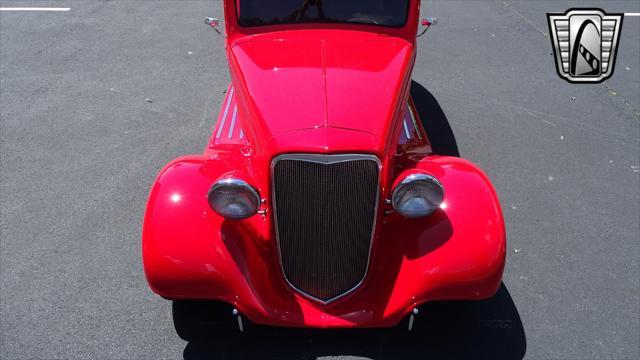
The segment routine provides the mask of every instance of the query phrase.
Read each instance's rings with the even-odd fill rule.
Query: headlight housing
[[[409,218],[418,218],[430,215],[442,204],[444,195],[444,189],[438,180],[431,175],[423,174],[411,174],[403,179],[394,189],[392,195],[392,206],[400,214]]]
[[[254,215],[258,212],[261,200],[257,191],[250,185],[246,182],[242,180],[234,178],[225,178],[218,181],[212,185],[207,195],[208,201],[211,208],[220,215],[228,219],[237,220],[245,219]]]

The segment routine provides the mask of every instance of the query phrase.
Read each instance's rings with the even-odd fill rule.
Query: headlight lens
[[[402,215],[411,218],[417,218],[426,216],[431,214],[443,203],[444,191],[439,181],[432,176],[424,174],[412,174],[403,179],[396,187],[392,194],[392,205],[395,210]]]
[[[244,219],[255,215],[259,209],[260,203],[260,197],[257,191],[250,185],[246,182],[242,180],[234,178],[227,178],[218,181],[212,185],[207,196],[210,207],[218,214],[226,218],[236,220]]]

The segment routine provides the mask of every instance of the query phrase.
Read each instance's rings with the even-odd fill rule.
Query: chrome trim
[[[237,105],[235,105],[232,117],[232,119],[228,133],[228,139],[231,139],[233,135],[233,133],[235,126],[237,117],[237,113],[238,109]]]
[[[417,180],[428,180],[432,181],[438,185],[438,186],[442,187],[440,181],[433,176],[431,175],[420,173],[414,173],[407,176],[402,180],[398,186],[400,185],[404,185]]]
[[[419,311],[418,308],[413,308],[409,318],[408,330],[409,332],[412,331],[415,316],[418,315]]]
[[[228,177],[223,179],[217,180],[210,188],[207,194],[207,201],[211,209],[219,215],[229,219],[236,220],[240,220],[248,218],[252,216],[256,215],[260,207],[261,201],[260,195],[256,189],[245,181],[240,179]],[[228,217],[218,213],[211,205],[210,200],[212,193],[222,187],[228,187],[239,188],[243,189],[248,190],[251,195],[255,200],[256,208],[254,212],[247,216],[238,218]]]
[[[237,308],[235,308],[232,310],[232,314],[237,318],[238,328],[240,332],[243,332],[244,330],[241,313],[239,312]]]
[[[227,118],[232,98],[234,94],[234,89],[232,86],[231,89],[229,93],[223,116],[221,120],[222,121],[220,125],[216,134],[216,138],[220,138],[225,123]]]
[[[409,140],[411,139],[411,136],[408,127],[406,119],[404,121],[403,119],[403,124],[405,135],[408,141]]]
[[[418,136],[418,139],[422,140],[422,138],[423,138],[421,133],[419,130],[415,114],[411,105],[409,104],[408,103],[408,108],[411,119],[413,123],[413,126]]]
[[[306,153],[308,154],[285,154],[274,157],[271,163],[271,187],[273,214],[273,220],[275,229],[278,257],[283,277],[290,287],[302,295],[323,305],[327,305],[350,294],[360,287],[366,278],[369,272],[371,256],[377,223],[380,195],[382,175],[382,164],[376,155],[362,154],[339,154],[331,155]],[[324,164],[331,164],[359,160],[369,160],[375,161],[378,165],[378,184],[376,194],[376,199],[372,229],[369,250],[365,272],[361,280],[351,289],[335,297],[328,300],[322,300],[304,292],[293,285],[286,276],[281,255],[277,215],[274,174],[275,166],[279,160],[294,160],[312,162]]]
[[[445,192],[444,188],[438,179],[431,175],[420,173],[414,173],[405,177],[398,185],[393,188],[391,195],[391,200],[393,208],[397,211],[397,206],[395,199],[396,191],[403,186],[415,181],[429,181],[437,185],[441,189],[442,195],[443,200],[444,198]],[[405,216],[406,216],[399,211],[397,212]],[[431,214],[423,215],[425,216],[431,215]],[[423,217],[422,215],[417,218]]]
[[[374,160],[380,167],[382,166],[380,160],[375,155],[363,154],[320,154],[306,153],[304,154],[285,154],[277,156],[272,160],[272,171],[276,161],[285,160],[294,160],[327,164],[331,164],[343,162],[362,160]]]
[[[211,17],[205,17],[204,23],[213,27],[216,26],[218,26],[219,22],[219,19]]]

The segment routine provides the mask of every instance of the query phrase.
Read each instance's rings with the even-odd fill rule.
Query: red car
[[[177,332],[185,335],[193,324],[204,321],[225,321],[242,330],[249,323],[291,327],[337,328],[366,327],[391,327],[406,319],[412,324],[419,305],[436,300],[489,298],[499,289],[505,262],[505,225],[496,193],[485,173],[466,159],[435,154],[423,122],[429,123],[429,113],[421,120],[410,94],[411,76],[415,60],[420,1],[416,0],[225,0],[225,37],[231,80],[215,129],[202,155],[180,157],[163,168],[151,190],[144,220],[142,245],[145,274],[152,291],[174,302]]]

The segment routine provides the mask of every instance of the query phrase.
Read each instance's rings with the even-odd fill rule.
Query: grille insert
[[[378,204],[380,161],[373,155],[336,155],[292,154],[279,156],[273,162],[273,196],[279,255],[284,275],[291,286],[303,294],[323,303],[327,303],[345,295],[356,288],[363,280],[367,271]]]

